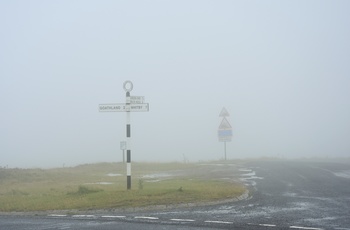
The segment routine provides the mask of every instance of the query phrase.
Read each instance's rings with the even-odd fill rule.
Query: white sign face
[[[226,118],[224,117],[219,127],[219,130],[223,130],[232,129],[232,127]]]
[[[219,136],[219,142],[231,142],[232,140],[232,136]]]
[[[100,104],[99,107],[99,111],[102,112],[122,112],[126,111],[125,108],[125,104]]]
[[[120,149],[122,150],[126,150],[126,148],[127,142],[125,141],[121,141],[120,144]]]
[[[219,117],[225,117],[230,116],[228,112],[225,107],[224,107],[221,112],[220,111]]]
[[[133,104],[135,105],[131,104],[130,107],[130,111],[133,112],[148,112],[149,110],[149,104],[147,103],[143,103],[145,104]]]
[[[140,104],[131,104],[127,106],[126,104],[121,103],[119,104],[100,104],[99,107],[99,111],[102,112],[129,112],[127,111],[134,112],[145,112],[149,111],[149,105],[148,103]]]
[[[130,96],[130,103],[135,104],[142,104],[144,101],[144,96]]]

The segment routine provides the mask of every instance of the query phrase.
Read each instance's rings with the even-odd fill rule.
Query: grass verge
[[[98,164],[84,165],[71,168],[51,169],[44,170],[38,169],[0,169],[0,211],[6,212],[17,211],[73,210],[108,209],[152,206],[153,205],[172,205],[201,202],[208,202],[237,197],[246,190],[241,184],[219,180],[214,178],[207,178],[198,176],[200,171],[206,172],[204,166],[197,164],[165,163],[133,163],[133,171],[132,190],[126,190],[125,165],[120,163],[116,164],[102,163]],[[196,176],[190,173],[196,171]]]

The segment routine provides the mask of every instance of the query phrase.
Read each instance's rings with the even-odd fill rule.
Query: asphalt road
[[[67,215],[53,212],[37,215],[0,215],[0,229],[89,229],[151,229],[155,230],[162,229],[289,229],[350,229],[350,161],[341,161],[335,162],[307,161],[268,160],[264,161],[250,161],[238,166],[230,164],[208,166],[208,173],[222,175],[222,179],[238,178],[249,187],[250,193],[248,197],[240,201],[230,202],[207,206],[170,208],[160,211],[142,211],[125,213],[108,211],[75,215]]]

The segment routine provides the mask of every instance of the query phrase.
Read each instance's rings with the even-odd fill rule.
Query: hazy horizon
[[[0,137],[1,167],[41,168],[69,166],[100,162],[122,162],[121,141],[125,141],[126,114],[122,112],[99,113],[98,104],[115,103],[125,103],[123,84],[127,79],[133,82],[132,96],[144,96],[150,112],[131,112],[132,162],[197,161],[218,160],[224,158],[224,144],[218,141],[218,129],[221,119],[219,115],[223,107],[227,109],[233,134],[232,141],[227,143],[227,159],[269,157],[292,158],[346,158],[350,156],[350,28],[349,1],[146,1],[35,1],[0,1],[0,73],[1,81],[0,88],[1,122]]]

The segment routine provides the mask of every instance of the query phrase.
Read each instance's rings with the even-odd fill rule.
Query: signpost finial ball
[[[132,91],[133,87],[133,83],[130,81],[128,80],[124,82],[123,87],[126,92],[128,92]]]

